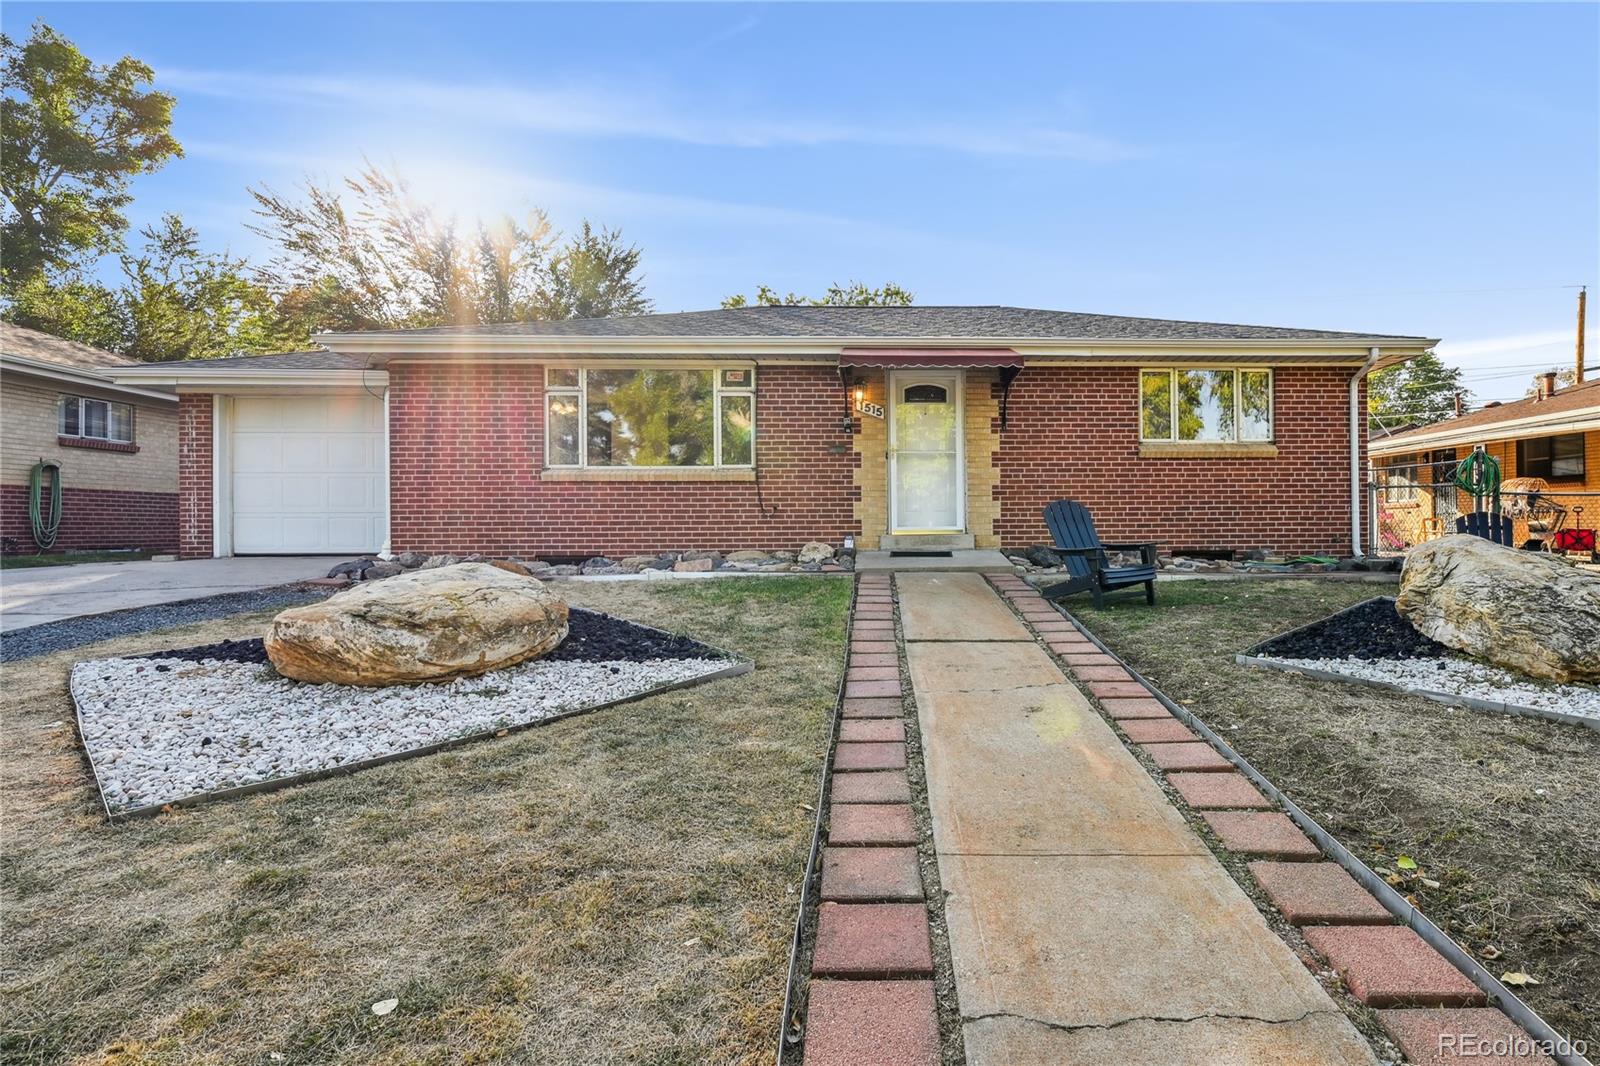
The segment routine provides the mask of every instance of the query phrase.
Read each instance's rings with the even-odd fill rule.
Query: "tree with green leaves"
[[[1431,350],[1400,365],[1373,373],[1368,380],[1368,401],[1369,427],[1373,430],[1397,430],[1404,427],[1432,424],[1454,416],[1457,394],[1467,395],[1461,384],[1461,369],[1446,366]]]
[[[638,314],[652,309],[638,272],[641,253],[615,230],[595,229],[586,220],[575,235],[563,243],[542,211],[531,211],[522,221],[506,216],[479,223],[472,232],[420,201],[402,176],[371,164],[336,187],[307,180],[297,196],[282,195],[266,187],[249,189],[260,221],[251,228],[274,243],[279,251],[261,273],[287,313],[313,332],[506,322]]]
[[[782,296],[766,285],[759,285],[753,300],[741,293],[723,299],[722,308],[737,308],[751,306],[906,306],[914,303],[914,294],[893,282],[886,283],[878,288],[872,288],[859,281],[852,281],[844,286],[832,283],[821,298],[806,297],[792,292]]]
[[[253,278],[244,260],[203,250],[196,231],[171,214],[158,225],[142,229],[143,248],[119,256],[123,280],[115,288],[78,275],[52,282],[41,276],[26,283],[15,293],[7,316],[20,324],[147,361],[279,352],[308,346],[309,340],[303,329],[282,315],[267,289]]]
[[[149,65],[127,56],[109,65],[94,64],[68,40],[40,21],[23,46],[0,33],[0,123],[5,151],[0,156],[0,239],[3,243],[0,286],[8,299],[40,278],[70,272],[103,255],[120,251],[127,224],[123,211],[131,198],[128,188],[131,177],[157,169],[183,151],[170,132],[173,97],[147,88],[154,76]]]

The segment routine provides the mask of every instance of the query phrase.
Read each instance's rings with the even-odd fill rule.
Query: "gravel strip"
[[[1353,658],[1292,658],[1275,655],[1260,655],[1263,659],[1293,667],[1327,671],[1365,680],[1382,681],[1407,688],[1437,692],[1600,720],[1600,690],[1586,685],[1540,683],[1487,664],[1451,656],[1439,658],[1374,660]]]
[[[731,665],[725,658],[585,662],[542,660],[440,684],[378,688],[303,684],[285,679],[261,664],[210,659],[143,658],[84,661],[74,666],[70,681],[84,744],[95,766],[106,804],[114,812],[194,798],[218,790],[337,768],[493,730],[529,724],[725,670]]]
[[[246,612],[286,607],[320,600],[334,592],[335,588],[291,584],[83,616],[13,630],[0,637],[0,662],[9,662],[57,652],[131,634],[192,623]]]

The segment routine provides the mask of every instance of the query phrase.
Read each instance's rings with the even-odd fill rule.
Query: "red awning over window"
[[[914,368],[972,368],[1023,367],[1023,357],[1012,349],[1004,348],[908,348],[900,349],[860,348],[846,348],[841,353],[839,363],[841,367]]]

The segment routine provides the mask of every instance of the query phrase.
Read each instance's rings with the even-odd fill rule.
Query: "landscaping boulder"
[[[481,673],[547,654],[567,637],[567,604],[536,579],[515,574],[485,563],[465,563],[411,571],[335,594],[323,602],[284,610],[275,618],[265,639],[266,653],[280,674],[300,681],[374,686],[442,680]]]
[[[797,561],[803,565],[810,564],[819,564],[833,560],[834,550],[829,544],[818,542],[809,542],[802,547],[797,555]]]
[[[1396,608],[1417,630],[1449,647],[1538,678],[1560,682],[1600,680],[1600,579],[1548,554],[1515,550],[1471,535],[1452,535],[1432,540],[1412,549],[1405,560]]]

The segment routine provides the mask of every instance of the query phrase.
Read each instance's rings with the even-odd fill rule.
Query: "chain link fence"
[[[1456,461],[1376,467],[1366,490],[1370,518],[1369,551],[1379,554],[1396,554],[1436,537],[1456,532],[1456,519],[1477,509],[1490,510],[1494,505],[1492,497],[1479,501],[1455,484]],[[1594,530],[1600,526],[1600,490],[1567,490],[1537,478],[1507,479],[1499,494],[1498,509],[1513,520],[1514,545],[1531,550],[1557,550],[1562,530]]]

